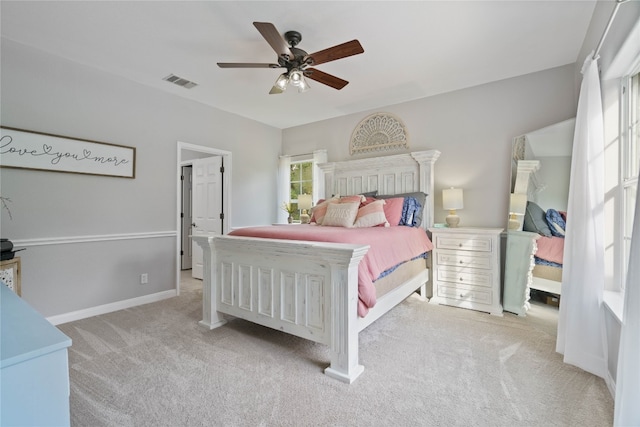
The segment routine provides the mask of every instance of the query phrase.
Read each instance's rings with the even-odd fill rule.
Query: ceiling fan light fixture
[[[270,92],[270,94],[274,94],[281,93],[285,91],[289,82],[289,78],[287,74],[285,73],[284,73],[279,76]]]
[[[349,82],[316,69],[304,69],[310,65],[317,65],[364,53],[364,49],[358,40],[353,40],[321,50],[311,54],[297,47],[302,38],[301,34],[296,31],[287,31],[283,37],[274,25],[269,22],[256,22],[252,23],[277,55],[277,63],[233,63],[217,62],[219,68],[286,68],[287,72],[279,78],[269,93],[282,93],[289,83],[297,87],[299,92],[305,92],[310,88],[305,79],[305,75],[315,81],[333,88],[339,90],[346,86]],[[286,79],[286,85],[282,80]]]
[[[303,93],[309,90],[310,88],[310,87],[306,80],[303,78],[300,82],[298,86],[298,91],[299,93]]]
[[[304,82],[304,78],[303,73],[299,70],[295,68],[289,72],[289,82],[294,86],[298,87]]]

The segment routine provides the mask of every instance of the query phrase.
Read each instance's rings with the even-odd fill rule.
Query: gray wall
[[[232,152],[233,164],[231,210],[233,214],[229,225],[272,222],[278,209],[249,209],[243,200],[251,200],[252,206],[271,206],[276,198],[276,170],[281,141],[280,130],[187,100],[6,40],[2,38],[1,77],[1,124],[5,126],[137,147],[136,179],[131,179],[0,168],[1,194],[11,199],[12,221],[3,210],[1,220],[1,235],[28,248],[21,253],[23,297],[44,316],[52,316],[175,289],[176,205],[176,186],[177,140]],[[149,273],[149,283],[141,286],[139,278],[140,273]],[[125,240],[109,240],[115,236]]]
[[[364,117],[378,111],[393,113],[404,122],[410,136],[410,151],[439,149],[442,153],[435,167],[435,222],[444,222],[446,213],[442,208],[441,190],[452,186],[464,188],[464,209],[458,211],[462,226],[506,227],[509,194],[511,145],[514,137],[576,116],[576,100],[573,64],[561,67],[414,101],[289,129],[283,131],[283,153],[295,155],[321,148],[327,148],[329,161],[349,159],[349,143],[352,131]]]

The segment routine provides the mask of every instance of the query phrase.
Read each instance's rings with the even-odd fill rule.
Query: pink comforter
[[[271,226],[243,228],[232,231],[230,235],[238,236],[326,242],[361,244],[369,244],[370,248],[359,264],[358,271],[358,292],[359,296],[358,315],[364,317],[376,302],[376,292],[373,283],[382,272],[431,250],[433,246],[425,232],[422,228],[401,226],[388,227],[351,228],[320,226],[312,224],[290,226]]]
[[[555,236],[549,237],[541,236],[536,242],[538,248],[535,255],[539,258],[559,264],[563,264],[564,238]]]

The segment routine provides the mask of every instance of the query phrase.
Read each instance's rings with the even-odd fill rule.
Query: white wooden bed
[[[205,237],[193,236],[194,240],[204,249],[203,319],[199,324],[210,329],[216,328],[226,323],[225,314],[236,317],[330,346],[331,351],[330,366],[325,369],[325,374],[347,383],[353,382],[365,369],[358,362],[358,333],[420,288],[425,297],[430,271],[426,268],[381,297],[365,317],[357,316],[358,290],[358,264],[368,250],[368,246],[332,243],[310,242],[229,236]],[[389,195],[420,191],[428,194],[421,227],[426,229],[433,225],[433,210],[434,164],[440,154],[437,149],[375,158],[328,163],[320,165],[324,179],[322,192],[327,198],[334,194],[355,194],[376,190],[382,195]]]

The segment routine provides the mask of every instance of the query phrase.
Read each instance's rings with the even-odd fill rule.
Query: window
[[[311,153],[295,155],[281,155],[279,159],[278,174],[278,211],[278,220],[283,221],[287,219],[287,213],[282,209],[283,205],[287,205],[291,207],[293,211],[291,216],[293,221],[299,222],[301,214],[299,207],[299,196],[303,194],[307,194],[311,196],[311,206],[324,196],[324,179],[321,171],[322,167],[320,165],[327,163],[327,152],[323,149],[318,149]]]
[[[633,76],[625,78],[623,82],[622,99],[621,129],[622,143],[621,156],[621,181],[622,193],[622,216],[621,239],[623,243],[622,252],[622,260],[623,264],[621,267],[622,289],[625,288],[634,218],[638,185],[638,174],[640,170],[640,149],[639,145],[640,135],[640,73]]]
[[[292,216],[295,221],[299,221],[301,212],[298,208],[298,196],[301,194],[313,194],[313,161],[302,161],[298,162],[292,162],[290,165],[289,181],[290,179],[290,204],[293,210]]]

